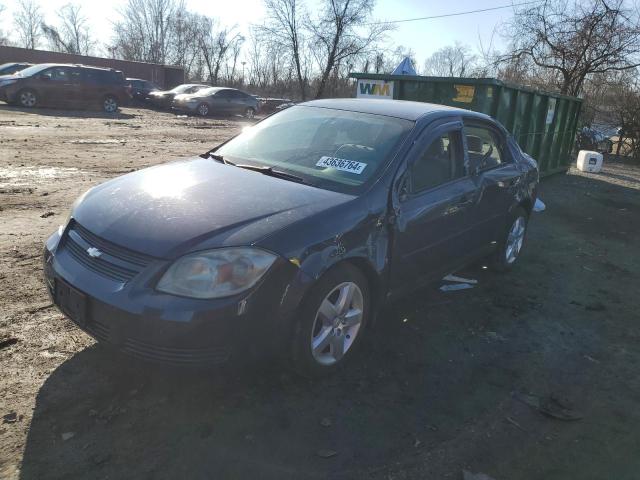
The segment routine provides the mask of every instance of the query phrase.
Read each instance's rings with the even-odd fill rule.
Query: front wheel
[[[528,221],[528,216],[526,212],[522,207],[517,207],[509,216],[505,230],[499,243],[499,247],[493,259],[493,265],[494,269],[502,272],[510,270],[518,260],[523,249]]]
[[[202,103],[198,105],[197,110],[198,115],[204,117],[208,116],[209,112],[209,107],[206,103]]]
[[[253,119],[255,116],[255,110],[252,108],[246,108],[244,116],[248,119]]]
[[[341,367],[353,354],[361,340],[369,319],[370,296],[367,280],[359,270],[349,264],[343,264],[327,272],[315,285],[303,304],[293,337],[293,368],[305,376],[314,377],[328,374]]]
[[[104,98],[102,106],[104,111],[107,113],[115,113],[118,109],[119,107],[117,99],[113,96],[109,95]]]

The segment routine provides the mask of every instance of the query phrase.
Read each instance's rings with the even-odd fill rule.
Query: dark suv
[[[99,107],[106,112],[113,113],[129,98],[124,76],[122,72],[111,69],[79,65],[59,64],[39,64],[27,68],[12,75],[0,76],[0,100],[25,107],[48,106],[75,107],[82,106]]]

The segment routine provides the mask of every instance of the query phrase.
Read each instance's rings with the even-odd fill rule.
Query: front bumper
[[[128,280],[113,278],[119,274],[101,268],[91,268],[90,259],[81,258],[82,252],[72,245],[77,239],[68,236],[69,226],[64,232],[51,235],[44,249],[44,275],[51,298],[61,311],[83,330],[100,342],[106,343],[127,354],[157,363],[191,366],[204,366],[222,363],[234,356],[271,354],[282,349],[281,341],[285,338],[291,316],[282,307],[289,284],[302,272],[285,259],[279,259],[256,287],[238,296],[208,300],[184,298],[155,291],[154,286],[158,277],[170,262],[158,259]],[[82,313],[75,307],[70,309],[62,293],[70,286],[82,303]]]

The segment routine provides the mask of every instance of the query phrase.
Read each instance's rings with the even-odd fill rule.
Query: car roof
[[[64,67],[83,68],[99,70],[104,71],[108,71],[121,73],[121,71],[111,68],[80,64],[56,63],[44,63],[40,64],[35,64],[44,67]]]
[[[315,100],[299,104],[305,106],[310,106],[343,110],[364,113],[389,116],[408,120],[415,121],[424,116],[431,114],[440,113],[456,114],[486,120],[491,118],[487,115],[469,110],[437,104],[400,100],[378,99],[350,98],[343,99],[329,99]]]

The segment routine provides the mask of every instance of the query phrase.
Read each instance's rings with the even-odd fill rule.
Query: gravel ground
[[[544,179],[540,192],[548,210],[532,216],[528,242],[521,264],[509,275],[496,275],[478,266],[460,273],[479,280],[476,288],[447,294],[429,288],[386,308],[351,369],[316,383],[289,374],[278,366],[228,367],[208,372],[179,372],[148,366],[106,353],[51,305],[42,283],[40,257],[44,239],[63,222],[74,199],[92,185],[138,168],[200,153],[246,126],[246,120],[180,118],[171,114],[139,109],[124,109],[117,117],[51,110],[33,112],[0,106],[0,401],[0,479],[89,478],[370,479],[461,478],[464,469],[502,479],[636,479],[640,477],[640,379],[638,375],[640,330],[640,258],[637,242],[640,232],[640,167],[609,160],[602,174],[584,174],[574,171]]]

